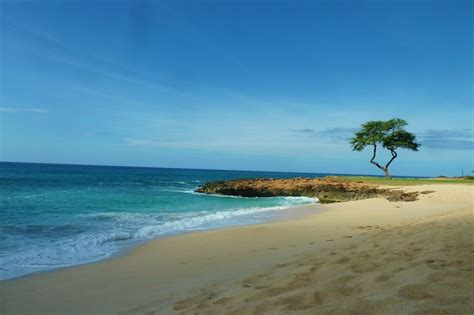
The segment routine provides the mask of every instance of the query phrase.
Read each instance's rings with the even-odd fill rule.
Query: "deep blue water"
[[[197,194],[192,191],[207,181],[240,178],[284,178],[300,176],[319,177],[326,174],[201,170],[68,165],[13,163],[0,163],[0,279],[6,279],[29,273],[94,261],[105,258],[125,247],[144,240],[187,231],[261,222],[278,214],[278,210],[315,201],[308,198],[281,197],[271,198],[242,198]]]

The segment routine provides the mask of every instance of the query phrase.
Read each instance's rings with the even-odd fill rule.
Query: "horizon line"
[[[115,165],[93,164],[69,163],[40,162],[11,161],[1,161],[0,159],[0,163],[34,164],[56,165],[77,166],[85,166],[108,167],[137,168],[165,169],[186,170],[211,171],[218,171],[241,172],[254,172],[277,173],[306,174],[310,174],[332,176],[362,176],[383,177],[383,175],[364,174],[336,173],[315,172],[303,171],[286,171],[264,170],[251,170],[229,169],[221,169],[199,168],[177,167],[144,166],[130,165]],[[402,175],[394,175],[391,177],[410,178],[426,178],[437,177],[435,176],[403,175]]]

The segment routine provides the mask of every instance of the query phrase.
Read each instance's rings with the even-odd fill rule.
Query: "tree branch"
[[[376,152],[377,146],[374,142],[373,146],[374,144],[373,151],[373,155],[370,161],[370,163],[374,164],[375,165],[380,169],[385,171],[384,167],[383,167],[378,163],[375,161],[374,160],[376,156]]]
[[[385,168],[388,169],[389,165],[392,163],[395,158],[397,158],[397,154],[394,150],[390,150],[392,155],[392,157],[386,165]]]

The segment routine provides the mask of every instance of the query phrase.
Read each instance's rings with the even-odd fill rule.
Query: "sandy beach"
[[[424,191],[417,202],[391,202],[380,198],[325,205],[305,206],[305,210],[317,209],[318,214],[301,219],[186,234],[152,241],[136,248],[126,255],[114,259],[1,282],[0,314],[266,314],[271,313],[326,314],[472,314],[474,310],[474,280],[473,237],[474,185],[438,184],[403,187],[408,191]]]

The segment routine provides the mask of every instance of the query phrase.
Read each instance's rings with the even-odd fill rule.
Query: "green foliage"
[[[366,146],[378,143],[383,141],[384,133],[384,127],[382,121],[370,121],[363,124],[361,130],[357,131],[354,137],[350,140],[353,150],[362,151]]]
[[[415,135],[405,130],[404,128],[407,124],[406,120],[396,118],[385,121],[369,121],[363,124],[362,125],[360,130],[356,132],[354,136],[350,141],[353,150],[357,151],[361,151],[368,146],[373,146],[373,156],[369,162],[373,164],[380,169],[383,170],[386,178],[391,178],[388,169],[390,165],[398,155],[396,151],[397,149],[402,148],[417,151],[420,145],[416,141]],[[390,151],[392,157],[390,159],[384,166],[375,161],[378,145]]]
[[[404,130],[400,129],[393,132],[387,135],[383,140],[383,147],[384,147],[390,150],[395,150],[398,148],[402,148],[409,149],[414,151],[418,151],[420,144],[416,143],[415,135]]]
[[[362,125],[360,130],[356,132],[354,136],[350,141],[353,150],[358,151],[362,151],[367,146],[380,144],[385,148],[389,150],[394,151],[399,148],[403,148],[417,151],[420,145],[421,144],[416,143],[416,138],[414,134],[408,132],[403,128],[408,124],[405,120],[397,118],[386,121],[369,121],[363,124]]]

